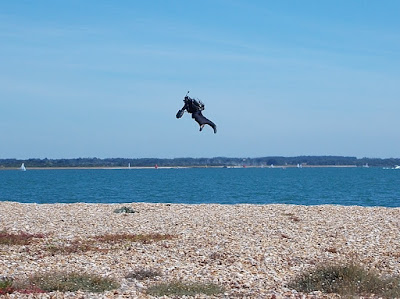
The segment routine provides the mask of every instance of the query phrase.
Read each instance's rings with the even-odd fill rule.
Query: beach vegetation
[[[50,243],[46,245],[45,250],[51,254],[65,254],[65,255],[78,253],[78,254],[90,251],[99,252],[106,252],[112,248],[101,248],[99,243],[113,244],[117,244],[123,242],[139,242],[147,244],[154,242],[173,239],[174,237],[173,235],[165,234],[106,234],[93,237],[86,240],[77,239],[70,241],[66,244],[58,243]]]
[[[9,233],[5,231],[0,231],[0,245],[28,245],[30,244],[36,239],[45,237],[44,234],[32,234],[24,232],[13,233]]]
[[[136,213],[138,212],[134,210],[130,207],[122,206],[124,207],[119,208],[114,210],[114,213]]]
[[[71,241],[67,244],[58,244],[50,243],[52,244],[47,244],[46,249],[49,252],[53,255],[56,254],[65,254],[65,255],[77,253],[81,253],[91,251],[102,251],[97,247],[95,246],[93,241],[92,240],[88,240],[84,241],[76,239]]]
[[[284,216],[290,217],[288,218],[294,222],[298,222],[302,220],[301,219],[293,213],[285,213]]]
[[[34,286],[27,281],[23,280],[24,281],[15,281],[14,279],[7,277],[1,277],[0,280],[0,295],[10,294],[16,292],[23,294],[25,294],[44,293],[45,291],[35,286]]]
[[[95,239],[101,242],[113,243],[122,242],[120,241],[139,242],[146,243],[146,244],[158,241],[166,240],[170,240],[174,238],[174,236],[169,234],[128,234],[124,233],[122,234],[110,234],[102,235],[95,237]]]
[[[152,296],[194,296],[200,294],[204,294],[209,296],[216,295],[223,293],[225,289],[217,284],[211,283],[189,282],[176,281],[170,282],[157,284],[150,287],[146,290],[146,293]]]
[[[396,276],[391,276],[383,277],[379,275],[374,271],[364,269],[362,266],[352,263],[344,265],[328,265],[320,266],[313,270],[300,275],[287,285],[287,286],[300,292],[309,293],[315,291],[320,291],[324,293],[335,293],[344,296],[368,296],[372,295],[387,298],[400,298],[400,277]]]
[[[137,269],[125,276],[125,278],[129,279],[133,279],[142,280],[149,279],[161,276],[162,275],[160,271],[156,269]]]
[[[326,248],[325,251],[331,253],[338,253],[338,252],[337,248],[333,247],[328,247],[330,248]]]
[[[8,277],[0,277],[0,295],[8,294],[13,292],[13,286],[12,288],[13,283],[13,279]]]
[[[32,285],[38,288],[47,292],[56,291],[66,292],[68,291],[75,292],[73,291],[101,292],[107,291],[119,288],[119,284],[114,278],[103,277],[99,275],[83,273],[71,272],[58,272],[52,273],[37,274],[29,278],[29,280]]]

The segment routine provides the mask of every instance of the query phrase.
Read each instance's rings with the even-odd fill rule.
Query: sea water
[[[13,201],[27,203],[74,203],[78,202],[95,203],[124,203],[137,202],[203,204],[211,203],[228,204],[277,204],[320,205],[325,204],[371,206],[400,207],[400,170],[376,168],[213,168],[183,168],[159,169],[102,169],[28,170],[24,172],[17,170],[0,170],[0,201]]]

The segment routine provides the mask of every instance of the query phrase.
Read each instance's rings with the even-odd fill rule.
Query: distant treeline
[[[216,166],[268,166],[273,165],[277,166],[292,165],[307,165],[311,166],[320,165],[338,165],[336,166],[348,165],[363,166],[367,164],[372,167],[392,167],[396,165],[400,165],[400,158],[390,158],[386,159],[374,158],[362,158],[338,156],[304,156],[290,157],[273,156],[269,157],[249,158],[232,158],[224,157],[202,158],[174,158],[170,159],[158,158],[138,158],[134,159],[124,158],[108,158],[104,159],[96,158],[53,159],[0,159],[0,168],[9,168],[20,167],[23,162],[26,167],[122,167],[126,167],[130,164],[131,167],[151,167],[157,165],[160,167],[175,167],[184,166],[193,167]]]

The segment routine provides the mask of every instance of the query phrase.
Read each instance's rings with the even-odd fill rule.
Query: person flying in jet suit
[[[198,123],[200,127],[200,131],[203,131],[202,130],[206,124],[207,124],[213,128],[215,134],[217,132],[217,128],[215,124],[204,116],[203,117],[202,112],[204,109],[204,104],[200,101],[191,98],[187,95],[186,95],[183,101],[184,101],[184,106],[179,110],[178,111],[176,115],[176,118],[181,118],[183,115],[185,111],[192,114],[192,118]]]

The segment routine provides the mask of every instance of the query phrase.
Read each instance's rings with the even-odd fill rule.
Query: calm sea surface
[[[72,203],[76,202],[99,203],[127,203],[131,202],[174,203],[210,203],[233,204],[241,203],[258,204],[279,203],[305,205],[333,204],[346,205],[400,207],[400,170],[376,168],[289,168],[285,169],[275,168],[239,168],[235,169],[211,168],[183,168],[181,169],[132,169],[110,170],[28,170],[24,172],[16,170],[0,171],[0,201],[14,201],[28,203]]]

